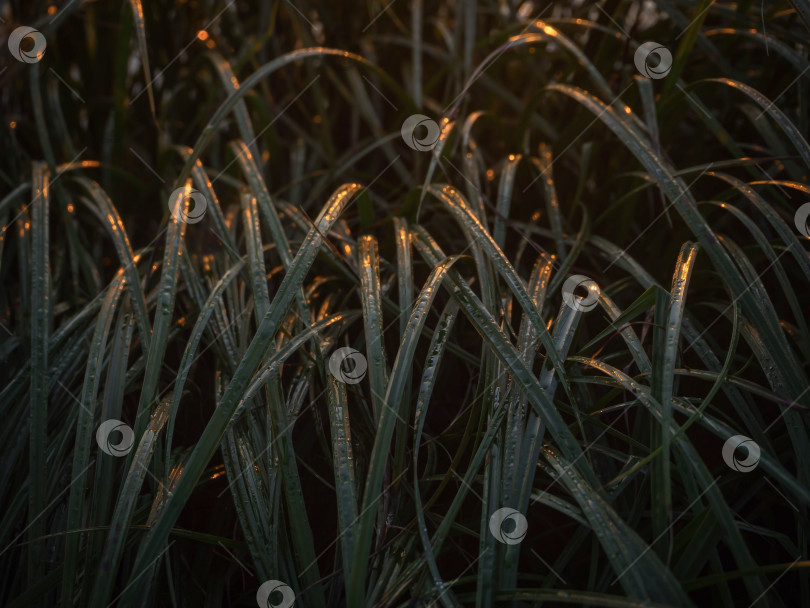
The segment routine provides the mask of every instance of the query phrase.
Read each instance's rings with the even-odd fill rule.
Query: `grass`
[[[20,24],[42,31],[48,50],[38,62],[17,62],[3,44],[0,221],[0,352],[2,356],[0,518],[0,604],[8,606],[249,606],[284,602],[276,583],[291,587],[296,606],[810,606],[809,487],[810,255],[795,212],[810,199],[808,0],[766,4],[616,0],[601,3],[421,2],[335,4],[313,0],[246,5],[221,1],[130,3],[0,4],[4,39]],[[672,66],[664,78],[645,78],[634,65],[636,48],[654,40],[671,52]],[[740,434],[760,447],[756,468],[747,472],[724,462],[723,445]],[[345,346],[358,350],[368,368],[359,383],[340,380],[330,357]],[[520,542],[502,542],[521,528],[491,526],[492,516],[505,507],[528,524]],[[597,286],[567,304],[562,293],[570,276],[583,275]],[[132,428],[132,446],[121,433],[97,440],[97,429],[110,419]],[[193,190],[206,200],[202,221],[183,221]],[[402,124],[417,113],[437,125],[402,134]],[[736,463],[754,454],[738,447]]]

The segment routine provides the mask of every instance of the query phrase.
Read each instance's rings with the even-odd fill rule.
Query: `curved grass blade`
[[[787,246],[804,273],[808,281],[810,281],[810,261],[804,248],[794,232],[769,203],[750,185],[729,174],[709,171],[707,175],[718,178],[734,187],[760,211]]]
[[[265,78],[279,69],[297,61],[308,58],[333,56],[352,61],[373,70],[383,79],[386,84],[405,97],[400,88],[387,74],[358,55],[337,49],[322,48],[318,47],[294,51],[283,55],[262,66],[241,83],[240,88],[232,92],[217,110],[206,125],[193,147],[193,151],[174,183],[182,185],[189,176],[194,165],[213,138],[218,128],[227,115],[241,99]]]
[[[98,184],[86,178],[79,177],[74,180],[85,189],[98,207],[104,226],[109,232],[111,236],[124,271],[127,285],[133,304],[135,316],[144,352],[148,352],[152,333],[147,312],[145,298],[137,272],[136,263],[138,258],[133,253],[121,218],[110,199]]]
[[[135,437],[139,438],[144,431],[153,407],[157,406],[158,388],[160,373],[163,368],[177,287],[183,253],[183,244],[187,223],[181,219],[185,214],[191,192],[191,180],[186,183],[184,196],[173,197],[174,208],[170,214],[160,282],[158,288],[154,320],[152,328],[152,339],[149,346],[134,428]]]
[[[782,130],[794,146],[807,166],[810,167],[810,146],[801,133],[785,113],[781,110],[770,100],[764,95],[752,87],[744,83],[727,78],[712,78],[700,82],[715,82],[720,83],[732,88],[739,90],[763,108],[763,112],[771,115],[775,122]]]
[[[425,363],[416,404],[414,418],[415,426],[413,456],[413,488],[418,529],[428,567],[442,604],[449,608],[452,604],[450,598],[445,596],[446,587],[437,566],[433,549],[427,531],[427,526],[419,486],[419,450],[429,403],[438,375],[438,370],[454,324],[458,314],[458,304],[452,299],[443,310],[432,337]]]
[[[269,307],[269,295],[267,283],[267,274],[264,262],[261,236],[256,198],[244,192],[241,199],[245,225],[245,240],[248,256],[254,302],[254,310],[256,314],[256,323],[260,322]]]
[[[241,137],[244,141],[249,149],[253,157],[257,159],[261,158],[256,143],[257,138],[255,135],[252,123],[243,98],[235,104],[234,112],[236,121]],[[239,83],[231,67],[230,63],[223,58],[221,54],[214,52],[208,55],[218,74],[223,87],[228,90],[230,94],[239,89]]]
[[[698,249],[694,243],[685,243],[681,248],[672,282],[672,287],[669,297],[658,297],[656,301],[655,314],[654,347],[652,373],[652,395],[657,403],[666,404],[671,402],[674,391],[674,371],[677,360],[681,327],[685,306],[685,298]],[[656,538],[671,529],[672,509],[672,490],[669,428],[673,425],[672,409],[663,404],[660,414],[661,425],[664,429],[662,433],[655,432],[653,441],[656,445],[660,439],[660,454],[651,475],[651,481],[653,512],[653,528]]]
[[[233,281],[244,266],[244,262],[240,261],[229,269],[220,279],[212,290],[200,312],[187,342],[176,376],[168,421],[167,425],[165,459],[167,467],[171,459],[171,450],[175,420],[178,412],[186,379],[195,360],[195,356],[205,329],[215,309],[220,303],[223,292]],[[168,469],[165,474],[168,478]]]

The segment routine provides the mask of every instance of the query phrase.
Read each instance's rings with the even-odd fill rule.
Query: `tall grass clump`
[[[810,289],[810,145],[810,5],[807,0],[731,3],[618,0],[599,2],[442,1],[116,2],[1,2],[0,141],[0,375],[0,499],[0,605],[12,607],[256,606],[716,606],[810,606],[810,418]]]

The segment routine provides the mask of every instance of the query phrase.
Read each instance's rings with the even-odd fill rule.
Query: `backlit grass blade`
[[[186,380],[194,362],[198,347],[204,331],[216,307],[221,301],[222,293],[233,281],[244,266],[244,262],[240,262],[229,269],[221,278],[212,290],[196,321],[189,338],[174,383],[174,389],[171,401],[171,407],[167,424],[165,459],[167,468],[171,458],[171,451],[175,419],[180,406],[182,395]]]
[[[261,320],[269,307],[269,294],[267,284],[267,273],[265,268],[257,204],[255,197],[243,192],[242,198],[242,208],[246,231],[246,236],[245,240],[247,248],[256,317],[257,324]]]
[[[368,374],[375,420],[379,420],[385,404],[383,400],[388,382],[388,373],[382,331],[384,325],[381,308],[381,293],[378,244],[375,237],[368,235],[360,238],[358,251],[363,311],[365,343],[368,362]]]
[[[233,497],[234,506],[247,544],[260,578],[265,579],[273,575],[277,567],[274,562],[277,545],[270,537],[268,526],[268,511],[263,511],[271,505],[263,501],[267,494],[256,480],[256,459],[245,434],[234,428],[228,428],[221,446],[221,451],[225,468],[229,479],[228,489]]]
[[[145,298],[136,267],[137,257],[133,252],[121,218],[109,198],[96,182],[80,177],[75,180],[85,189],[98,207],[105,228],[109,231],[126,276],[127,287],[130,292],[140,336],[144,351],[148,352],[151,341],[151,328],[147,312]]]
[[[184,196],[173,196],[170,202],[174,207],[171,211],[167,230],[160,283],[158,287],[155,315],[152,327],[152,339],[149,345],[146,365],[134,428],[136,440],[141,436],[157,399],[160,374],[164,366],[164,361],[168,340],[168,333],[170,329],[183,251],[183,244],[187,223],[182,219],[186,212],[186,208],[190,203],[191,186],[190,181],[185,185]]]
[[[268,388],[272,434],[278,444],[276,450],[278,465],[281,471],[288,513],[289,532],[294,551],[297,578],[302,588],[308,590],[304,595],[307,604],[317,607],[324,605],[324,595],[319,583],[320,577],[314,545],[313,533],[309,522],[296,461],[296,457],[292,440],[292,425],[285,410],[278,367],[271,370]]]
[[[139,52],[145,80],[144,87],[147,91],[152,115],[157,121],[156,114],[154,94],[152,86],[153,81],[151,74],[146,37],[146,30],[142,4],[140,0],[128,0],[133,14]]]
[[[45,522],[43,518],[47,497],[45,460],[47,441],[48,391],[47,381],[48,363],[48,338],[51,325],[49,210],[49,176],[45,163],[35,163],[33,170],[32,180],[31,251],[31,326],[30,333],[31,371],[29,413],[30,436],[29,440],[28,529],[27,536],[31,542],[27,551],[28,577],[29,584],[34,585],[43,573],[43,547],[39,538],[44,534]]]
[[[121,316],[110,346],[110,360],[107,366],[104,394],[102,398],[101,420],[122,419],[122,409],[126,385],[126,375],[135,327],[134,318],[130,312]],[[90,509],[90,527],[108,525],[114,504],[114,498],[120,486],[116,459],[104,458],[96,458],[96,462]],[[106,538],[103,533],[90,535],[88,539],[84,564],[97,564],[100,560]],[[81,597],[88,598],[93,581],[91,576],[86,576],[82,582]]]
[[[403,218],[393,217],[395,235],[397,267],[398,293],[400,337],[404,337],[404,333],[407,326],[410,308],[413,301],[413,271],[412,250],[407,221]]]
[[[329,412],[333,452],[332,456],[337,497],[339,528],[341,532],[340,541],[344,572],[349,572],[354,558],[355,526],[357,519],[357,498],[355,492],[355,470],[352,452],[348,407],[345,386],[331,375],[328,389],[331,395]]]
[[[521,470],[519,454],[523,448],[523,436],[527,418],[536,420],[536,416],[526,408],[528,399],[522,391],[516,390],[511,397],[512,401],[507,417],[505,432],[503,486],[503,496],[510,504],[517,501],[519,479],[521,475],[533,477],[533,471]],[[543,255],[537,259],[528,283],[528,293],[538,308],[542,309],[552,270],[552,260],[549,256]],[[537,335],[528,319],[524,316],[521,321],[518,333],[518,350],[526,367],[533,368],[537,353],[536,348]],[[530,480],[523,485],[531,485]]]
[[[555,236],[557,255],[561,260],[566,258],[566,250],[563,238],[563,222],[552,169],[554,161],[550,147],[543,142],[539,147],[538,157],[532,158],[539,172],[539,180],[543,187],[545,195],[546,208],[552,232]]]
[[[810,360],[810,330],[808,330],[804,315],[801,311],[794,287],[779,257],[771,246],[766,236],[744,212],[732,205],[713,202],[707,204],[716,205],[729,212],[747,228],[767,258],[771,260],[781,288],[794,316],[794,320],[798,327],[804,340],[798,343],[806,358]]]
[[[458,314],[458,306],[452,299],[442,313],[433,335],[426,359],[417,399],[414,416],[415,426],[413,456],[413,475],[415,508],[420,538],[422,544],[427,565],[443,605],[450,606],[450,598],[444,598],[445,585],[438,568],[432,546],[428,535],[420,489],[419,472],[419,454],[426,415],[438,375],[438,371],[449,337]]]
[[[256,138],[250,117],[244,99],[236,103],[234,110],[235,116],[242,140],[245,142],[253,157],[257,159],[260,158],[256,142]],[[239,89],[239,83],[230,65],[219,53],[213,52],[209,56],[220,78],[222,84],[230,93]]]
[[[659,298],[656,303],[656,337],[661,337],[655,344],[653,363],[653,396],[658,403],[667,404],[671,401],[674,393],[674,370],[677,362],[681,324],[684,312],[686,293],[694,266],[698,248],[693,243],[685,243],[681,249],[672,282],[672,288],[668,298]],[[661,412],[661,424],[665,431],[655,435],[661,439],[661,451],[652,481],[654,510],[653,514],[655,535],[670,527],[672,506],[671,468],[669,435],[666,431],[673,423],[672,409],[664,405]],[[659,318],[663,325],[659,327]],[[666,311],[662,305],[666,303]]]
[[[240,258],[239,251],[227,223],[218,198],[213,189],[213,185],[206,172],[202,163],[198,159],[194,164],[191,173],[195,187],[204,195],[208,205],[207,209],[211,214],[211,218],[216,228],[216,232],[234,261]],[[185,162],[193,152],[190,148],[177,147],[176,150]]]
[[[810,260],[792,228],[782,218],[776,211],[752,186],[729,174],[717,172],[706,173],[728,183],[735,188],[754,205],[757,210],[764,216],[786,245],[801,268],[806,278],[810,282]]]
[[[503,250],[505,243],[506,231],[512,199],[512,195],[517,167],[521,159],[521,155],[511,155],[504,161],[504,167],[501,173],[501,177],[498,190],[497,208],[493,232],[493,238],[496,244]]]
[[[794,146],[807,166],[810,167],[810,146],[799,130],[782,110],[764,95],[752,87],[744,83],[727,78],[717,78],[713,79],[707,79],[706,82],[714,82],[723,84],[734,89],[739,90],[763,108],[763,113],[769,113],[775,122],[782,130]]]
[[[187,160],[186,164],[178,176],[175,183],[183,184],[190,174],[193,166],[210,143],[222,121],[242,98],[265,78],[279,69],[297,61],[312,57],[321,57],[334,56],[353,61],[370,68],[375,68],[363,58],[355,54],[336,49],[320,48],[295,50],[269,62],[261,67],[242,82],[240,88],[232,92],[211,118],[203,130],[193,148],[193,153]],[[380,77],[397,91],[402,91],[384,72],[378,71]]]

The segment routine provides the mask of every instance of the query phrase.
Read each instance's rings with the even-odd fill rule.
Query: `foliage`
[[[3,2],[4,34],[23,24],[38,28],[48,41],[44,59],[28,65],[3,54],[0,240],[0,352],[2,359],[1,604],[11,606],[250,606],[267,579],[289,584],[301,606],[527,605],[648,606],[810,606],[807,509],[810,499],[808,405],[810,256],[792,217],[809,195],[808,0],[767,4],[613,0],[600,3],[428,2],[156,2]],[[672,70],[661,80],[640,76],[633,57],[644,41],[656,41],[672,52]],[[367,376],[360,383],[343,383],[329,368],[337,347],[353,347],[368,360]],[[504,544],[490,530],[491,516],[504,506],[525,515],[529,525],[522,543]],[[722,445],[742,434],[762,449],[757,469],[742,473],[724,463]],[[598,306],[587,312],[563,302],[564,281],[578,273],[598,284]],[[103,452],[96,430],[111,418],[131,427],[135,444],[121,457]],[[413,114],[424,114],[442,130],[436,146],[421,152],[400,126]],[[208,203],[202,222],[184,222],[180,203],[194,188]]]

